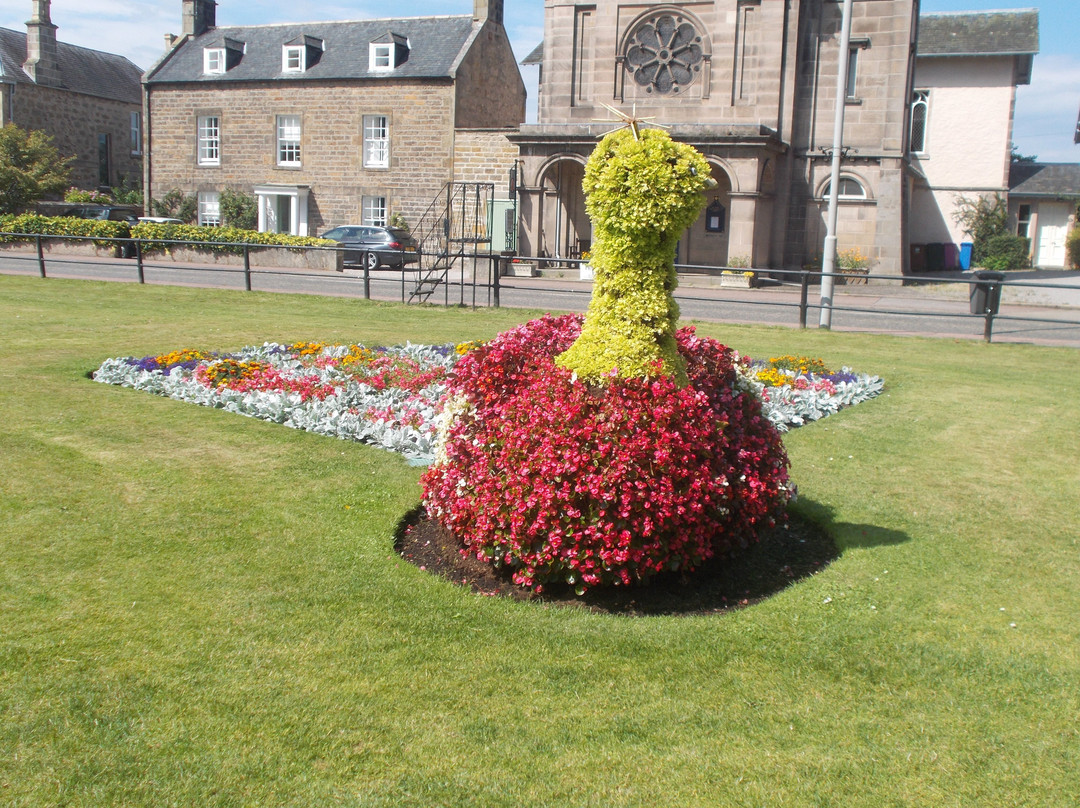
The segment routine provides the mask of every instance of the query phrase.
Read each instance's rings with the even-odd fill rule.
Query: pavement
[[[985,317],[970,314],[971,273],[949,272],[918,279],[872,280],[869,284],[836,286],[832,303],[831,330],[982,340],[986,337]],[[1080,347],[1080,271],[1035,270],[1007,273],[999,314],[991,323],[992,341]],[[757,288],[743,289],[719,286],[719,277],[682,273],[676,295],[684,320],[800,326],[800,285],[776,282],[763,275]],[[555,311],[584,311],[590,299],[592,282],[579,280],[576,271],[565,270],[542,277],[504,277],[500,281],[502,306]],[[261,270],[252,268],[252,288],[258,291],[363,297],[362,272],[351,270],[341,273],[312,270]],[[145,269],[146,283],[244,289],[244,276],[240,268],[147,261]],[[135,261],[55,255],[48,258],[48,276],[130,282],[138,280]],[[436,294],[431,302],[490,306],[490,289],[455,283],[449,291]],[[35,252],[0,250],[0,274],[37,275],[39,271]],[[372,274],[371,297],[382,300],[402,300],[403,290],[401,274],[386,270]],[[820,287],[808,287],[806,325],[817,329],[821,311]]]

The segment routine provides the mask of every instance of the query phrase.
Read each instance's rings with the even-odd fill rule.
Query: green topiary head
[[[586,166],[583,184],[587,210],[596,232],[629,235],[638,238],[673,236],[677,239],[696,219],[704,203],[701,193],[709,182],[711,171],[706,159],[691,146],[673,140],[660,129],[643,129],[636,135],[630,127],[608,134],[593,152]]]
[[[587,163],[583,186],[586,196],[586,207],[593,224],[593,245],[590,261],[595,273],[595,287],[581,334],[570,349],[558,357],[557,363],[594,382],[612,373],[623,378],[671,375],[680,383],[686,382],[685,365],[677,350],[674,338],[679,312],[672,294],[677,284],[674,262],[676,243],[704,207],[703,190],[711,184],[709,163],[693,147],[672,140],[665,132],[655,129],[638,130],[633,126],[608,134],[598,145]]]

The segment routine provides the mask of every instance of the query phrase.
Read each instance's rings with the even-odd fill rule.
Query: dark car
[[[136,208],[95,204],[84,204],[69,208],[63,212],[62,216],[76,218],[115,221],[128,223],[131,227],[140,223]],[[124,258],[132,258],[136,256],[136,246],[134,242],[127,241],[119,244],[119,255]]]
[[[133,226],[139,223],[139,218],[135,209],[130,207],[92,204],[85,204],[72,207],[64,211],[61,216],[77,218],[116,221],[124,221]]]
[[[384,265],[396,268],[419,261],[417,243],[406,230],[391,227],[379,226],[346,225],[334,228],[322,234],[321,238],[337,241],[345,248],[343,262],[347,265],[363,265],[372,270]]]

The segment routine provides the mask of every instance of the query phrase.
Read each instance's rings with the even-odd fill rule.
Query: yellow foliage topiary
[[[674,376],[680,385],[686,384],[685,362],[678,352],[674,336],[680,311],[672,295],[678,283],[673,263],[677,241],[698,216],[705,202],[702,192],[711,182],[709,164],[694,147],[674,141],[662,130],[627,128],[609,134],[600,142],[587,163],[583,186],[586,196],[586,208],[593,224],[593,242],[590,262],[595,272],[594,291],[580,335],[571,347],[557,358],[557,364],[573,371],[580,377],[595,381],[612,374],[625,378],[656,376],[658,364],[660,374]]]

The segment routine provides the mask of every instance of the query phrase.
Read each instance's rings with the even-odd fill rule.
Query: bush
[[[218,252],[238,254],[243,253],[243,245],[304,247],[333,245],[337,242],[313,237],[303,237],[284,234],[260,232],[229,227],[210,227],[193,225],[150,222],[142,222],[131,228],[131,236],[148,241],[143,247],[143,253],[168,252],[170,247],[166,242],[174,241],[185,242],[196,242],[195,247],[204,245],[208,249]]]
[[[983,246],[982,255],[978,265],[988,270],[1003,271],[1018,269],[1029,265],[1030,247],[1030,241],[1026,238],[1005,233],[992,236]]]
[[[223,223],[227,226],[243,230],[256,230],[258,219],[258,210],[256,198],[230,188],[226,188],[220,192],[220,207]]]
[[[84,203],[111,204],[114,200],[109,194],[94,190],[85,190],[74,187],[70,187],[64,194],[63,201],[70,203]]]
[[[86,219],[70,217],[48,217],[35,214],[23,214],[16,216],[0,216],[0,232],[37,235],[107,238],[127,238],[131,236],[132,229],[126,222]],[[1,242],[14,242],[28,240],[17,236],[0,236]],[[102,241],[94,241],[95,246],[104,247],[116,246],[114,242]]]
[[[760,525],[773,525],[787,503],[787,457],[775,427],[762,415],[760,399],[739,381],[733,352],[714,340],[697,338],[689,328],[676,332],[677,347],[687,366],[688,385],[680,388],[671,375],[621,378],[612,373],[600,383],[589,383],[553,361],[581,333],[581,317],[571,315],[528,322],[467,353],[458,363],[450,380],[449,420],[436,462],[423,476],[424,501],[430,513],[457,536],[468,553],[511,571],[515,582],[536,589],[564,583],[581,592],[590,587],[642,583],[661,571],[691,570],[713,556],[721,556],[754,541]]]
[[[1080,226],[1076,226],[1069,234],[1067,241],[1067,250],[1069,262],[1072,268],[1080,268]]]
[[[193,223],[197,218],[198,202],[197,197],[193,195],[186,195],[178,189],[171,189],[159,200],[151,199],[150,206],[153,215],[159,217],[176,218],[186,223]]]

